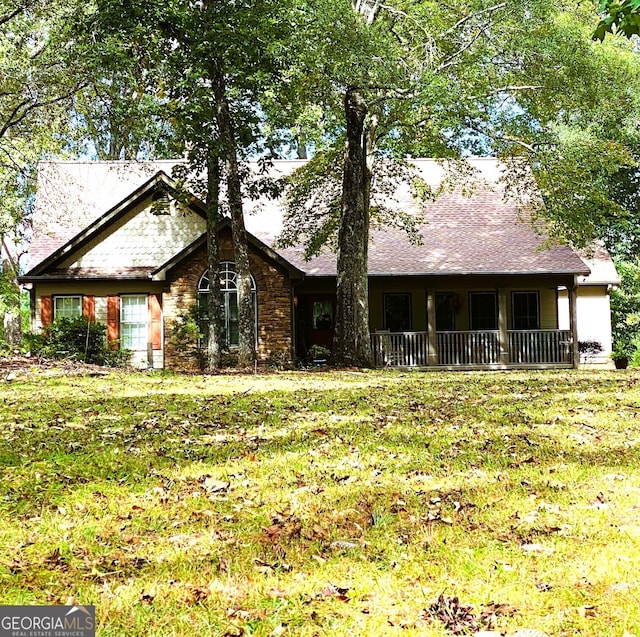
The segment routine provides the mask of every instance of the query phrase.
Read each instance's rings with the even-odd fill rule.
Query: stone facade
[[[265,363],[272,359],[291,360],[293,356],[292,345],[293,322],[292,309],[292,292],[291,281],[287,272],[278,267],[261,253],[249,246],[250,271],[256,283],[258,340],[257,356],[259,363]],[[189,353],[178,351],[172,341],[173,326],[177,318],[189,311],[196,304],[199,281],[207,267],[206,247],[204,246],[168,274],[167,281],[168,286],[163,295],[165,367],[199,369],[201,365],[197,352],[193,350]],[[230,234],[224,233],[220,238],[220,261],[234,261],[232,245]]]

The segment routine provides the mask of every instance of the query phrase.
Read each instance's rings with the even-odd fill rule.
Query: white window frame
[[[134,351],[146,351],[149,339],[149,329],[148,294],[128,294],[120,296],[120,348]],[[134,299],[142,302],[131,303]],[[134,311],[130,312],[133,307]]]
[[[82,295],[55,295],[53,298],[53,318],[54,320],[62,318],[75,318],[83,316],[83,299]],[[78,304],[75,306],[71,306],[71,301],[74,301]]]

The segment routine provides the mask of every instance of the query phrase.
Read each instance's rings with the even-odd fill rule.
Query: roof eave
[[[119,274],[81,275],[70,275],[66,274],[54,275],[40,275],[34,276],[26,274],[17,278],[19,284],[31,283],[54,282],[65,282],[69,281],[78,282],[84,281],[99,282],[113,282],[114,280],[123,281],[149,281],[150,277],[148,274],[126,275]]]

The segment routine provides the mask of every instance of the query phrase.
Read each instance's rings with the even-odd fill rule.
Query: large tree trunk
[[[367,163],[367,151],[365,121],[368,109],[364,97],[356,88],[349,88],[345,95],[346,132],[347,136],[344,164],[341,215],[338,240],[337,275],[337,298],[333,361],[337,365],[371,367],[373,362],[369,331],[368,282],[369,201],[371,173]]]
[[[222,360],[222,302],[220,290],[220,280],[219,273],[220,269],[219,248],[218,244],[219,202],[220,173],[219,160],[213,151],[209,150],[209,155],[207,161],[207,194],[206,201],[207,223],[207,247],[209,282],[208,315],[207,370],[215,370],[220,368]]]
[[[241,183],[238,164],[236,139],[227,98],[224,76],[220,62],[215,61],[213,89],[216,105],[216,119],[224,154],[227,194],[231,221],[237,280],[239,341],[238,346],[238,367],[243,368],[253,365],[255,358],[254,308],[251,292],[251,280],[246,233],[243,214]]]

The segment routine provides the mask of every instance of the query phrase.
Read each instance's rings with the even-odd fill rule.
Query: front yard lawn
[[[96,606],[99,637],[226,635],[365,636],[470,634],[478,630],[509,634],[528,627],[554,635],[640,636],[640,372],[526,372],[492,373],[310,372],[245,376],[197,376],[112,372],[105,376],[52,375],[49,370],[0,380],[0,604],[64,604],[70,599]]]

